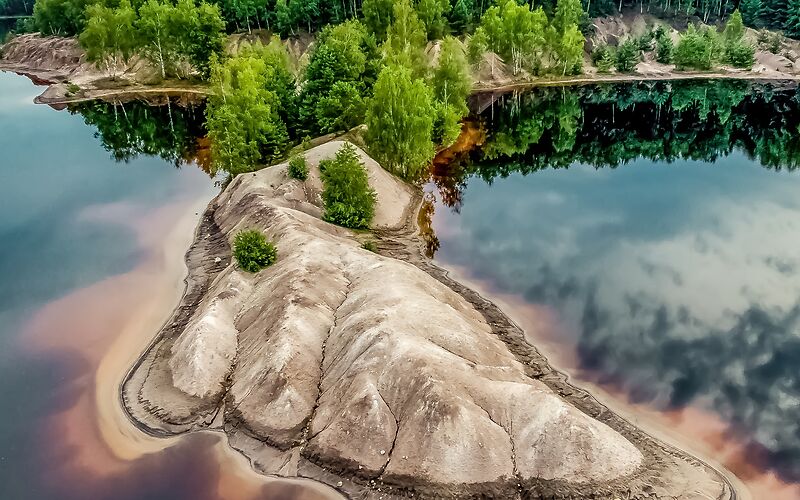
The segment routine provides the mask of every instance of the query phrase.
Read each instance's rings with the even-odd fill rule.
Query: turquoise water
[[[547,90],[503,99],[478,118],[489,131],[483,147],[460,159],[461,164],[438,179],[433,189],[439,200],[433,224],[441,246],[436,257],[446,265],[454,265],[533,306],[543,306],[557,312],[557,325],[548,334],[575,352],[583,376],[622,393],[632,401],[667,410],[693,406],[714,412],[730,425],[731,437],[746,441],[750,464],[776,471],[786,482],[800,482],[800,284],[800,174],[797,151],[799,114],[797,89],[735,83],[730,85],[592,87],[567,91]]]
[[[28,79],[0,71],[0,243],[0,402],[0,499],[145,498],[213,498],[217,468],[207,452],[211,443],[200,441],[148,457],[124,473],[101,479],[60,476],[58,466],[72,463],[76,459],[59,431],[52,432],[53,417],[76,403],[95,367],[77,351],[29,349],[22,334],[28,321],[47,303],[111,276],[128,272],[141,262],[144,255],[133,229],[127,222],[106,216],[122,205],[132,211],[148,211],[177,200],[214,196],[213,181],[201,170],[188,164],[176,169],[175,161],[130,151],[124,163],[115,161],[113,151],[104,147],[104,134],[79,115],[31,103],[34,97],[44,89],[33,86]],[[173,111],[175,121],[182,123],[195,120],[189,111]]]

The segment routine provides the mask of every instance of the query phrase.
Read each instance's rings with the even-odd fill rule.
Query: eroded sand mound
[[[362,249],[350,231],[320,221],[318,161],[334,153],[343,144],[337,140],[306,152],[312,176],[304,183],[287,178],[285,164],[238,176],[213,202],[187,257],[191,272],[185,301],[124,384],[124,399],[131,414],[151,432],[177,432],[210,426],[224,427],[235,445],[252,457],[256,467],[267,472],[313,476],[349,491],[373,492],[375,483],[425,495],[512,497],[521,486],[535,488],[544,484],[573,485],[583,491],[621,491],[655,464],[623,435],[564,401],[545,384],[527,375],[524,367],[483,317],[464,297],[414,265]],[[404,226],[417,202],[414,190],[396,180],[360,151],[378,196],[375,225],[385,230]],[[231,264],[228,243],[237,231],[249,228],[260,228],[278,245],[278,263],[256,274],[244,273]]]
[[[86,60],[86,55],[76,38],[49,36],[43,37],[36,34],[25,34],[14,37],[2,47],[2,56],[0,62],[3,66],[16,71],[34,73],[42,79],[55,82],[69,81],[78,84],[85,84],[112,76],[124,79],[143,81],[153,76],[157,71],[141,58],[134,57],[116,69],[113,74],[106,69]]]

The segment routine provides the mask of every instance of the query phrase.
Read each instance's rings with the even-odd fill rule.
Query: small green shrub
[[[665,35],[657,39],[656,52],[656,59],[659,63],[666,64],[671,64],[673,61],[674,45],[670,36],[665,34]]]
[[[675,50],[674,57],[677,69],[681,70],[685,69],[710,70],[719,58],[721,46],[718,35],[715,30],[705,27],[698,30],[691,24],[682,36]]]
[[[600,60],[608,53],[612,50],[605,44],[600,44],[593,48],[591,55],[591,60],[594,65],[597,65]]]
[[[725,51],[725,60],[731,65],[738,68],[751,69],[755,61],[754,55],[755,49],[752,45],[742,40],[737,41],[726,44]]]
[[[592,62],[597,68],[599,73],[609,73],[614,68],[615,62],[615,55],[612,49],[606,45],[597,45],[592,52],[591,56]]]
[[[354,147],[347,142],[337,152],[334,158],[320,161],[320,169],[324,187],[322,195],[325,211],[323,219],[329,222],[354,229],[363,229],[368,227],[374,215],[374,208],[376,195],[369,185],[367,173]]]
[[[638,44],[633,38],[628,38],[621,44],[619,46],[616,53],[616,59],[615,64],[618,71],[622,73],[628,73],[633,72],[640,59],[640,53]]]
[[[757,42],[767,50],[774,54],[778,54],[782,48],[783,42],[783,34],[780,32],[773,32],[764,28],[763,28],[757,32]]]
[[[307,180],[308,174],[308,167],[306,161],[305,156],[301,155],[297,155],[292,157],[289,161],[287,170],[289,177],[303,181]]]
[[[366,241],[362,243],[361,247],[366,250],[370,251],[374,253],[377,253],[378,247],[377,249],[377,244],[373,241],[369,240],[371,241]]]
[[[277,258],[277,251],[274,245],[266,240],[265,236],[260,231],[254,230],[246,230],[238,233],[235,237],[233,254],[240,268],[249,272],[256,272],[274,263]]]
[[[654,37],[652,31],[647,31],[638,38],[637,42],[639,50],[647,52],[653,50],[653,45]]]

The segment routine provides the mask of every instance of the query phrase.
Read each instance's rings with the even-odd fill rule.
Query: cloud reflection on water
[[[750,441],[785,479],[800,481],[800,308],[800,278],[793,272],[800,268],[800,204],[797,197],[800,175],[766,171],[737,153],[713,165],[681,160],[670,166],[641,160],[615,170],[575,167],[495,180],[491,187],[474,178],[469,181],[460,217],[440,206],[435,223],[442,245],[438,258],[469,269],[476,277],[491,280],[500,290],[522,295],[528,302],[555,306],[572,332],[581,364],[602,383],[621,386],[631,399],[667,410],[692,405],[712,409]]]

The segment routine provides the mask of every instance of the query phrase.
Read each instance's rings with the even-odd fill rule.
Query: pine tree
[[[742,0],[740,3],[739,8],[741,12],[744,24],[749,27],[754,28],[759,28],[763,26],[763,17],[764,8],[761,0]]]
[[[785,34],[790,37],[795,38],[800,38],[800,0],[789,0],[789,13],[785,27]]]
[[[764,10],[765,12],[763,18],[768,28],[779,30],[783,30],[786,26],[789,15],[789,9],[788,0],[770,0],[766,5]]]
[[[475,0],[457,0],[453,6],[449,17],[451,25],[455,32],[460,33],[471,31],[474,22]]]

